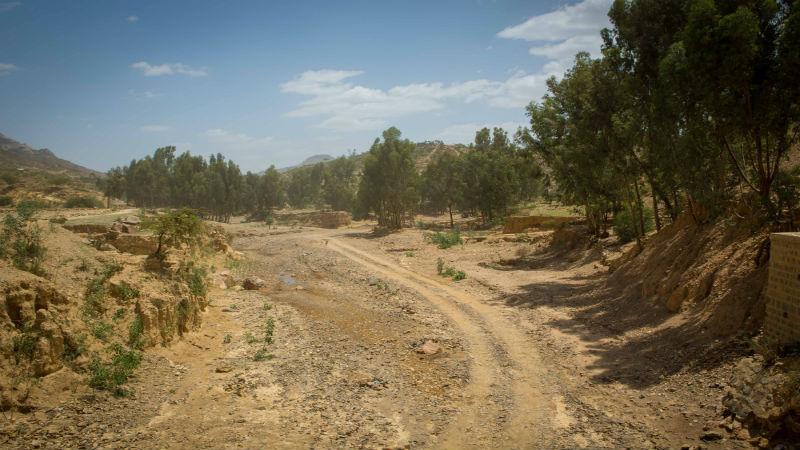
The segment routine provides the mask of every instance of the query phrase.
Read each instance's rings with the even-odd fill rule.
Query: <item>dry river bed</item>
[[[168,348],[151,349],[132,383],[133,397],[118,399],[84,387],[55,407],[12,418],[16,426],[0,435],[0,447],[67,448],[605,448],[749,448],[748,441],[707,435],[717,429],[720,382],[726,375],[724,367],[699,374],[678,373],[642,387],[603,377],[595,367],[597,349],[616,345],[620,338],[600,329],[573,333],[555,325],[571,318],[575,307],[558,301],[567,292],[596,283],[603,268],[592,264],[564,269],[547,266],[526,270],[500,270],[486,263],[518,248],[514,242],[474,243],[442,250],[424,242],[419,229],[374,238],[365,227],[339,230],[268,228],[238,223],[229,227],[236,236],[233,246],[247,257],[233,272],[237,277],[256,276],[268,282],[262,290],[212,289],[203,327]],[[436,275],[436,259],[466,271],[467,279],[458,281]],[[519,296],[523,287],[543,300],[526,305]]]

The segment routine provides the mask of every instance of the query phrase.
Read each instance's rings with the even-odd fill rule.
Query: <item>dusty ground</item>
[[[661,354],[627,344],[653,331],[646,328],[617,331],[605,321],[594,321],[598,306],[587,301],[599,288],[608,269],[592,259],[568,261],[537,251],[534,244],[492,238],[442,250],[423,241],[423,231],[413,229],[375,238],[367,226],[330,230],[234,224],[228,228],[237,236],[233,246],[248,258],[232,269],[236,277],[259,276],[270,286],[259,291],[215,289],[201,328],[169,347],[150,350],[132,385],[134,397],[117,399],[52,374],[42,384],[51,392],[62,386],[62,395],[41,400],[30,414],[8,416],[0,435],[0,447],[141,448],[587,448],[679,448],[683,445],[708,448],[750,448],[750,443],[720,432],[719,399],[730,367],[723,363],[700,367],[672,365],[637,355]],[[458,282],[436,275],[437,257],[468,275]],[[530,252],[524,269],[498,263],[521,255]],[[442,350],[432,356],[421,352],[424,342],[434,341]],[[265,342],[265,327],[270,318],[275,327],[271,343]]]

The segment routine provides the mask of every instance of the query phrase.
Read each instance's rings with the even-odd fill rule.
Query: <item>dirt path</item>
[[[551,446],[556,444],[548,438],[554,436],[553,429],[568,426],[571,421],[555,388],[540,385],[547,377],[540,360],[526,338],[513,326],[497,314],[496,310],[458,289],[436,280],[401,267],[392,261],[360,250],[336,238],[329,238],[327,246],[371,270],[398,281],[417,291],[430,301],[461,329],[467,339],[473,359],[471,369],[472,374],[467,404],[492,405],[492,385],[500,384],[512,386],[514,408],[511,417],[492,417],[497,411],[482,409],[469,409],[452,423],[443,446],[450,448],[461,448],[475,442],[484,433],[483,424],[503,422],[506,441],[500,445],[518,448],[537,446]],[[487,346],[488,341],[498,347],[492,352]]]
[[[494,244],[441,250],[424,243],[420,231],[412,230],[377,239],[364,229],[332,230],[288,228],[275,231],[246,224],[233,226],[235,249],[244,253],[245,261],[224,263],[238,281],[251,275],[265,279],[269,288],[247,291],[239,288],[211,289],[202,327],[168,346],[150,349],[131,386],[136,395],[118,400],[80,384],[79,390],[60,405],[31,415],[25,425],[34,431],[0,446],[8,449],[35,441],[40,447],[101,448],[567,448],[680,447],[687,442],[700,445],[699,435],[718,392],[703,382],[692,385],[693,379],[636,390],[617,382],[598,382],[597,353],[617,340],[603,332],[588,334],[589,325],[570,323],[574,311],[552,301],[590,284],[588,273],[547,265],[529,272],[502,271],[486,266],[498,253],[513,250]],[[458,282],[436,276],[433,268],[439,256],[469,272],[469,279]],[[419,351],[428,340],[440,344],[442,351],[432,355]],[[559,325],[567,322],[583,330],[584,340]],[[703,447],[742,448],[736,441],[723,441]],[[524,308],[524,301],[541,303],[535,308]],[[521,297],[520,285],[534,294]]]

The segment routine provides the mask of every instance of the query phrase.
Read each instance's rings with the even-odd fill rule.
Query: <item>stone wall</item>
[[[765,335],[782,343],[800,342],[800,233],[772,233],[771,237],[769,274],[766,297],[766,313],[764,327]]]

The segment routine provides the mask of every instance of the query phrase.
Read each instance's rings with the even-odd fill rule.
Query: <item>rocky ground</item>
[[[669,364],[630,354],[628,343],[654,331],[646,327],[622,332],[614,329],[608,315],[597,321],[597,304],[585,300],[599,291],[607,269],[600,259],[572,253],[566,261],[544,251],[545,236],[512,237],[484,236],[443,251],[424,241],[422,230],[409,230],[377,237],[363,223],[337,230],[233,224],[227,228],[236,237],[232,246],[246,255],[245,261],[230,263],[222,283],[257,277],[248,291],[235,286],[213,287],[202,327],[167,347],[151,348],[130,386],[135,394],[118,399],[55,373],[44,378],[40,390],[62,394],[32,400],[29,413],[7,412],[0,436],[1,448],[476,448],[749,448],[760,443],[723,419],[720,401],[734,362],[721,357],[709,364]],[[467,275],[461,282],[437,275],[437,258]],[[528,263],[522,268],[507,263],[523,256]],[[736,341],[731,341],[730,354],[738,354]]]

